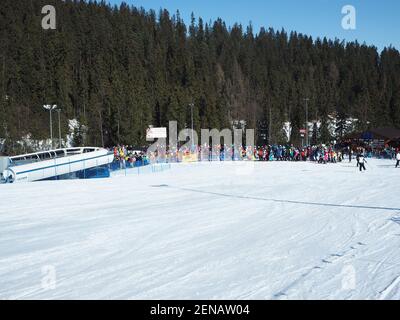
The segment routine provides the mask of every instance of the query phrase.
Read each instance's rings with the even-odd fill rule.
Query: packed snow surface
[[[395,169],[392,161],[370,160],[365,173],[358,172],[355,163],[320,165],[312,163],[218,163],[175,164],[169,171],[141,175],[115,176],[109,179],[95,180],[52,181],[0,186],[0,299],[271,299],[400,299],[400,208],[399,185],[400,169]]]

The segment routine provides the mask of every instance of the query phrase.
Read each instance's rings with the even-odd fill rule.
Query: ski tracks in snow
[[[357,242],[340,253],[331,254],[321,259],[321,263],[307,270],[277,293],[273,295],[273,299],[279,299],[284,298],[289,299],[291,298],[290,291],[295,289],[299,285],[308,278],[315,272],[320,272],[344,259],[347,256],[352,255],[352,259],[356,259],[355,254],[362,248],[368,245],[362,242],[361,242]],[[378,300],[388,300],[396,298],[396,296],[400,291],[400,274],[399,276],[394,277],[392,281],[384,287],[384,289],[378,292]],[[380,261],[364,258],[366,257],[360,257],[356,260],[377,263],[371,274],[377,274],[383,265],[388,265],[396,267],[396,264],[386,262],[389,258],[385,258]],[[382,230],[392,223],[400,224],[400,220],[399,213],[385,223],[372,227],[368,224],[368,233]]]
[[[379,293],[379,300],[385,300],[393,298],[394,294],[398,293],[400,290],[400,275],[399,275],[383,290]]]
[[[392,280],[389,285],[386,286],[383,290],[379,292],[379,300],[386,300],[395,298],[394,296],[400,292],[400,275],[399,275]],[[392,216],[391,222],[395,223],[400,225],[400,213],[396,214],[393,218]],[[385,262],[381,263],[384,264],[384,263]]]
[[[352,245],[347,249],[339,253],[330,254],[327,256],[321,259],[321,262],[303,273],[297,278],[277,293],[273,295],[272,299],[279,299],[283,297],[290,298],[289,291],[293,289],[303,281],[315,272],[319,271],[319,272],[324,270],[329,266],[334,264],[338,262],[350,254],[354,254],[355,251],[363,247],[368,246],[361,242],[357,242],[356,244]]]

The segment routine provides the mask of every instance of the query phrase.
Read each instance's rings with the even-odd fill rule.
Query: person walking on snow
[[[362,155],[359,153],[356,155],[357,167],[359,167],[359,157]]]
[[[398,151],[396,157],[397,162],[396,163],[396,167],[397,169],[400,165],[400,151]]]
[[[361,155],[358,155],[358,164],[360,172],[362,172],[362,170],[366,171],[365,163],[367,163],[367,161],[365,159],[363,154],[359,154]]]

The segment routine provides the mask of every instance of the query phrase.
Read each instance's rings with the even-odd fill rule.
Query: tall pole
[[[272,145],[271,141],[272,133],[272,114],[271,105],[269,108],[269,130],[268,128],[269,134],[269,139],[268,144],[271,145]]]
[[[53,147],[53,138],[52,123],[52,108],[49,109],[50,117],[50,134],[51,146],[51,150]]]
[[[191,131],[192,129],[191,134],[192,149],[193,149],[194,143],[194,131],[193,133],[194,129],[193,113],[193,109],[194,105],[192,102],[189,106],[191,107]]]
[[[303,99],[305,100],[305,105],[306,121],[306,146],[309,146],[309,136],[308,119],[308,102],[310,99],[308,98]]]
[[[44,105],[43,107],[47,110],[49,110],[50,118],[50,136],[51,144],[51,148],[53,148],[53,136],[52,119],[52,111],[56,109],[57,107],[57,105]]]
[[[61,109],[56,109],[56,110],[58,113],[59,130],[59,145],[60,149],[62,148],[62,144],[61,131],[61,119],[60,112],[61,114]]]

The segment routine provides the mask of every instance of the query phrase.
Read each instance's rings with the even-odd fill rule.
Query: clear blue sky
[[[125,0],[126,3],[147,9],[154,9],[158,12],[159,8],[166,8],[172,13],[179,9],[182,18],[188,23],[192,12],[197,17],[201,16],[205,21],[214,20],[220,16],[229,26],[237,22],[245,26],[251,21],[255,32],[258,32],[261,26],[279,29],[283,28],[288,31],[295,31],[316,37],[323,37],[344,39],[350,41],[357,39],[361,43],[365,42],[376,46],[381,50],[386,46],[392,45],[400,50],[400,0],[262,0],[129,0]],[[343,17],[341,10],[344,5],[352,5],[356,8],[357,18],[357,30],[343,30],[341,22]],[[112,4],[119,4],[123,0],[106,0]]]

